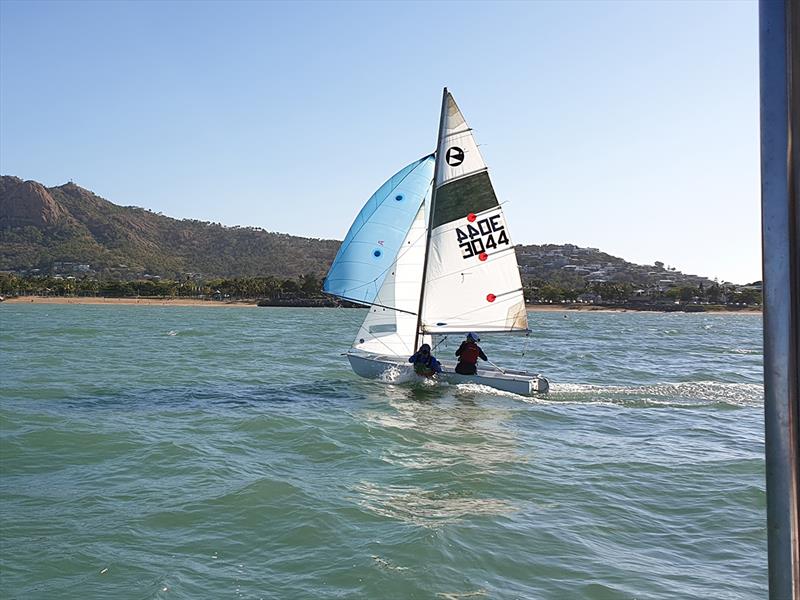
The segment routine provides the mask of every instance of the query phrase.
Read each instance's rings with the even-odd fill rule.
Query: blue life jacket
[[[442,372],[442,367],[438,360],[431,354],[425,356],[421,353],[417,352],[409,358],[409,362],[414,363],[416,371],[417,365],[421,365],[435,373]]]

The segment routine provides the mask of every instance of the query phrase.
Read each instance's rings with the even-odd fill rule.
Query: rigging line
[[[431,353],[435,350],[443,343],[448,339],[448,336],[446,335],[441,339],[440,339],[438,343],[436,343],[431,351]]]
[[[377,203],[376,210],[388,199],[389,195],[409,177],[418,168],[434,154],[429,154],[418,160],[416,165],[405,175],[401,179],[398,183],[391,187],[382,200]],[[361,231],[368,221],[366,218],[364,221],[354,233],[353,238]],[[423,203],[425,197],[427,195],[427,191],[423,196]],[[420,206],[423,205],[421,201]]]
[[[380,304],[375,303],[371,303],[367,305],[362,301],[349,298],[342,296],[336,296],[336,297],[346,301],[361,304],[366,306],[364,307],[378,307],[415,316],[417,316],[417,313],[398,308]]]
[[[531,333],[529,332],[528,332],[525,337],[526,337],[524,346],[523,347],[521,355],[523,357],[525,356],[528,349],[531,337]]]

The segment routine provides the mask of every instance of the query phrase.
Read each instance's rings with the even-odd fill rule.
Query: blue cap
[[[467,336],[467,340],[473,341],[476,342],[480,341],[480,339],[478,335],[474,333],[468,333]]]

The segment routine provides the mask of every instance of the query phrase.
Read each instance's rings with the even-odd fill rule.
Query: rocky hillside
[[[269,232],[255,228],[228,227],[194,220],[176,220],[141,208],[118,206],[72,183],[48,189],[35,181],[23,181],[17,177],[3,176],[0,180],[0,270],[27,272],[37,269],[42,273],[88,273],[125,278],[141,277],[147,274],[171,277],[192,273],[222,277],[269,275],[284,277],[297,277],[305,274],[324,275],[339,246],[339,241],[304,238]]]

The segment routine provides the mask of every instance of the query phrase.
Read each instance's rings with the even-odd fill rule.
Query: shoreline
[[[630,313],[660,313],[667,314],[671,313],[713,315],[720,314],[745,314],[762,315],[763,312],[761,308],[749,307],[744,307],[736,309],[731,309],[723,308],[721,309],[685,311],[680,309],[676,310],[661,310],[652,308],[618,307],[591,305],[535,305],[527,304],[526,309],[530,312],[559,312],[566,313],[575,312]]]
[[[121,298],[87,297],[21,296],[5,299],[1,304],[85,305],[161,306],[192,307],[196,306],[222,308],[239,307],[256,308],[258,300],[243,300],[231,301],[207,300],[192,298]],[[687,313],[681,310],[667,310],[639,309],[631,307],[608,307],[592,305],[529,305],[525,308],[530,312],[560,312],[564,313],[575,312],[629,313],[642,312],[668,313],[672,312]],[[746,307],[741,309],[731,310],[706,310],[694,313],[707,315],[722,314],[745,314],[762,315],[762,309]]]
[[[121,298],[89,297],[59,297],[37,296],[23,296],[25,297],[6,298],[2,304],[29,304],[62,305],[68,304],[77,305],[98,305],[165,306],[188,307],[197,306],[222,307],[256,307],[256,301],[228,301],[206,300],[187,298]]]

